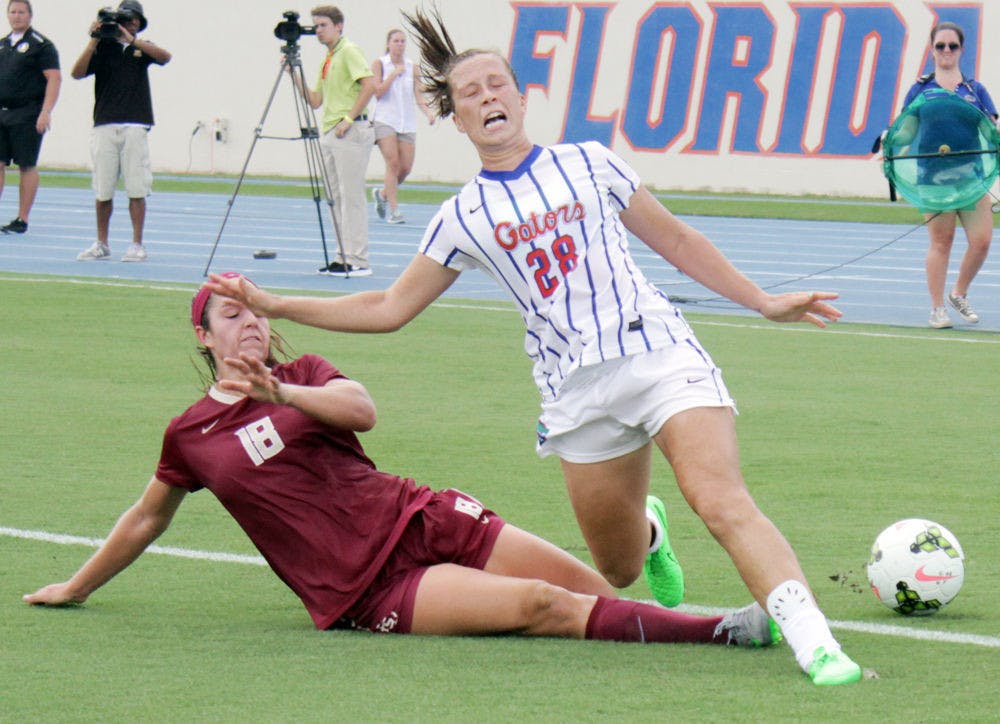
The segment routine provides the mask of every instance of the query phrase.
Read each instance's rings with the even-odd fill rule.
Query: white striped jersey
[[[493,277],[511,296],[526,325],[525,350],[534,362],[533,376],[544,400],[554,400],[563,381],[576,368],[677,343],[694,335],[665,294],[649,283],[629,253],[627,232],[618,216],[640,184],[639,176],[622,159],[598,142],[535,147],[516,170],[503,172],[482,171],[456,195],[444,203],[431,221],[420,244],[420,252],[452,270],[478,268]]]

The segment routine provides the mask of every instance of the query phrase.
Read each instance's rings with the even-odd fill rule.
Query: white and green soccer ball
[[[893,524],[880,533],[872,546],[867,569],[868,580],[875,595],[882,604],[903,615],[929,615],[941,609],[957,596],[964,582],[964,553],[959,541],[948,529],[932,521],[914,518],[901,520]]]

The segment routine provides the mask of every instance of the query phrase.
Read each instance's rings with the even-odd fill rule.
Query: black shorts
[[[41,106],[31,105],[11,110],[0,110],[0,163],[10,166],[11,162],[22,168],[34,168],[37,164],[43,134],[39,134],[35,128]]]

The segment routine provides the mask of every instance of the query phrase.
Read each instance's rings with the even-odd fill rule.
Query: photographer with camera
[[[43,134],[50,129],[52,111],[57,100],[61,84],[58,54],[54,45],[31,26],[33,11],[29,0],[10,0],[6,9],[11,32],[0,40],[0,194],[4,186],[6,168],[12,162],[18,165],[20,174],[18,216],[0,229],[4,233],[26,233],[28,219],[39,185],[37,162]]]
[[[77,256],[78,261],[106,260],[110,257],[108,238],[115,189],[119,176],[124,180],[133,232],[132,243],[122,258],[123,262],[140,262],[148,259],[142,238],[146,209],[146,197],[151,193],[152,177],[149,157],[148,132],[154,124],[148,69],[150,64],[165,65],[172,57],[170,53],[147,40],[137,37],[148,25],[138,0],[122,0],[117,9],[102,8],[89,30],[91,39],[72,68],[71,75],[75,80],[94,75],[95,100],[91,146],[93,165],[93,185],[96,201],[97,241]]]
[[[337,276],[367,276],[372,274],[368,259],[368,226],[365,179],[368,162],[374,143],[374,130],[366,111],[367,106],[375,91],[376,83],[365,55],[357,45],[343,36],[344,15],[336,6],[317,6],[311,12],[314,27],[307,29],[298,26],[299,33],[314,32],[319,40],[328,50],[314,88],[310,89],[292,75],[308,103],[315,109],[322,107],[321,134],[320,145],[331,187],[331,194],[339,216],[339,235],[343,255],[320,271]],[[291,21],[278,25],[287,32],[275,34],[288,40]]]

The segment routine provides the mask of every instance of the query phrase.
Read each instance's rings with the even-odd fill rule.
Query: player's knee
[[[525,629],[529,631],[566,636],[571,629],[575,613],[574,598],[573,594],[567,590],[544,581],[529,581],[522,603],[522,615]]]
[[[610,585],[616,588],[624,588],[629,586],[637,580],[642,573],[643,559],[639,559],[635,561],[617,560],[598,565],[598,569],[601,574]]]
[[[968,238],[969,247],[976,252],[987,253],[991,244],[991,235],[979,235],[970,235]]]
[[[753,500],[745,490],[735,491],[731,495],[707,497],[694,508],[711,533],[717,538],[729,531],[736,529],[743,524],[752,522],[761,514]]]

